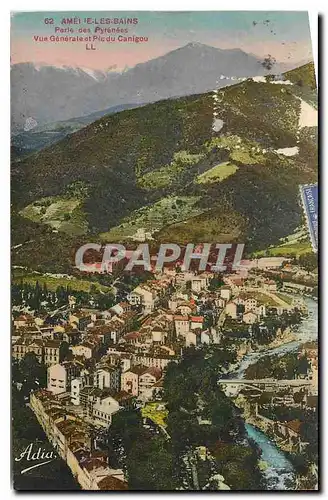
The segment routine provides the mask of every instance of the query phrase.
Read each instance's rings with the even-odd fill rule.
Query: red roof
[[[203,322],[204,318],[201,316],[191,316],[191,321],[195,323],[195,322],[199,323]]]
[[[141,334],[140,332],[131,332],[127,334],[124,337],[125,340],[130,340],[138,338],[142,335]]]
[[[101,269],[102,265],[102,262],[97,262],[93,263],[85,263],[84,265],[89,267],[92,268]]]
[[[162,375],[162,373],[161,369],[155,367],[151,367],[147,369],[145,373],[149,374],[155,377],[157,382],[161,377]]]
[[[286,423],[287,427],[294,431],[294,432],[299,434],[302,423],[300,420],[296,419],[294,420],[292,420]]]
[[[113,476],[105,476],[104,478],[100,480],[98,484],[98,488],[101,490],[128,490],[128,483],[124,482]]]
[[[134,366],[125,372],[126,373],[133,373],[139,376],[148,371],[148,368],[146,366],[140,365],[136,365]]]

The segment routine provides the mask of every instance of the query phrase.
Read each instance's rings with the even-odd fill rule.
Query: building
[[[289,259],[282,257],[265,257],[255,260],[256,266],[260,269],[272,269],[281,267],[283,263],[289,260]]]
[[[195,329],[202,328],[203,323],[204,319],[202,316],[174,316],[174,322],[176,334],[179,338],[179,336],[185,337],[189,331]]]
[[[237,317],[237,305],[236,303],[231,301],[227,303],[225,309],[226,315],[232,318],[232,319],[236,319]]]
[[[130,303],[125,301],[126,302],[121,302],[110,308],[110,311],[115,315],[119,316],[126,312],[132,311],[131,310],[131,305]]]
[[[201,291],[203,287],[203,281],[201,278],[195,277],[191,280],[191,290],[197,293]]]
[[[319,375],[318,370],[318,359],[314,360],[312,360],[311,365],[309,376],[309,377],[312,382],[313,388],[313,393],[315,393],[316,395],[318,388],[318,379]]]
[[[255,311],[257,307],[258,301],[254,298],[249,297],[243,301],[243,303],[245,310],[246,313],[250,311],[254,312]]]
[[[202,273],[197,275],[196,275],[191,278],[191,290],[197,293],[201,291],[202,290],[207,289],[211,279],[214,277],[213,273]]]
[[[68,343],[69,347],[71,345],[75,345],[81,341],[81,333],[75,328],[71,327],[71,325],[67,325],[64,329],[64,331],[57,331],[54,335],[54,339],[61,340]]]
[[[131,305],[132,306],[140,306],[142,303],[142,294],[137,291],[136,290],[136,289],[134,290],[128,294],[127,299]]]
[[[72,352],[74,356],[79,356],[83,357],[87,359],[91,359],[96,351],[97,345],[92,343],[86,342],[81,343],[83,344],[74,345],[76,346],[71,346],[70,349]]]
[[[148,370],[148,368],[142,365],[137,365],[130,368],[127,372],[122,373],[121,378],[121,389],[126,392],[135,396],[139,396],[139,380],[140,376]]]
[[[60,351],[61,341],[57,340],[49,340],[44,343],[44,363],[48,366],[55,365],[61,361],[60,356]]]
[[[103,389],[107,388],[114,391],[120,391],[121,375],[121,370],[119,366],[109,365],[99,366],[93,374],[93,382],[94,386],[100,388],[98,389]]]
[[[13,357],[19,361],[24,358],[27,353],[34,353],[39,363],[43,363],[43,341],[37,339],[35,340],[24,337],[21,337],[15,341],[12,347],[12,353]]]
[[[82,311],[80,312],[78,311],[71,314],[70,313],[69,319],[69,323],[74,327],[81,331],[84,331],[92,321],[90,312]]]
[[[92,415],[96,424],[98,423],[102,426],[107,427],[111,425],[112,419],[112,415],[118,412],[120,408],[119,404],[112,396],[102,397],[97,397],[95,403],[93,404]]]
[[[86,385],[80,389],[79,400],[80,398],[80,403],[83,407],[85,409],[86,413],[88,416],[92,416],[93,405],[97,398],[97,397],[101,397],[102,393],[104,392],[100,389],[91,385]]]
[[[251,311],[250,311],[243,314],[243,322],[247,324],[254,324],[257,320],[257,314]]]
[[[72,390],[71,389],[71,381],[79,376],[83,367],[81,363],[77,361],[68,361],[61,364],[52,365],[48,368],[47,373],[47,387],[48,391],[54,394],[58,394]]]
[[[266,290],[272,292],[276,292],[277,290],[277,283],[273,280],[266,280],[262,283],[262,287]]]
[[[29,326],[35,326],[35,322],[33,316],[32,316],[29,314],[22,314],[15,318],[14,321],[14,325],[17,329],[18,328]]]
[[[191,316],[189,317],[190,323],[190,329],[192,330],[202,328],[204,320],[203,316]]]
[[[132,305],[136,306],[137,305],[142,307],[142,312],[145,314],[149,314],[154,311],[155,305],[158,301],[159,297],[157,292],[149,285],[144,285],[142,286],[137,286],[127,297],[128,302]]]
[[[81,378],[75,378],[71,380],[71,402],[75,405],[79,406],[81,404],[80,395],[81,390],[83,387],[83,382]]]
[[[142,343],[142,333],[139,331],[135,331],[127,333],[124,337],[123,336],[125,342],[132,345],[136,345]]]
[[[67,464],[73,476],[83,490],[126,490],[127,486],[122,469],[112,469],[108,464],[107,455],[99,451],[93,451],[90,425],[63,407],[57,397],[45,390],[41,390],[30,394],[30,406],[56,452]],[[117,406],[113,401],[111,405],[107,403],[99,406],[103,414],[111,412],[110,418]],[[106,417],[96,414],[95,421],[98,425],[107,426]]]
[[[135,362],[136,364],[140,364],[147,367],[154,367],[159,369],[164,370],[169,363],[173,361],[176,362],[178,361],[178,357],[173,354],[157,354],[146,352],[143,352],[134,354]]]
[[[262,304],[258,306],[254,312],[255,312],[259,315],[257,316],[265,317],[266,315],[266,306],[263,304]]]
[[[185,343],[186,347],[191,347],[189,346],[194,345],[195,346],[200,344],[201,340],[201,331],[199,330],[189,330],[185,337]]]
[[[214,330],[212,334],[209,330],[207,330],[201,331],[201,333],[200,340],[201,344],[210,344],[211,342],[215,343],[219,343],[216,341],[218,341],[217,336],[218,336],[215,330],[216,329],[212,329]]]
[[[167,333],[163,328],[159,326],[155,326],[151,332],[152,338],[152,343],[155,344],[161,345],[165,343],[167,337]]]
[[[181,336],[185,336],[189,330],[189,317],[185,316],[174,316],[174,322],[176,334],[178,337]]]
[[[162,376],[162,372],[160,368],[150,367],[139,376],[139,388],[138,395],[145,396],[150,396],[151,398],[151,390],[154,385],[160,380]]]
[[[196,311],[196,309],[195,305],[188,302],[177,301],[175,309],[177,315],[181,315],[186,316],[190,315]]]
[[[229,301],[231,297],[231,287],[227,286],[222,286],[220,289],[220,296],[221,298],[226,300]]]

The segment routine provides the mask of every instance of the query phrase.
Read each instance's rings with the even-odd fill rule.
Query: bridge
[[[237,393],[243,388],[254,388],[258,389],[262,391],[267,389],[276,390],[287,388],[298,389],[312,386],[312,381],[307,379],[294,379],[290,380],[284,379],[280,380],[268,378],[266,379],[219,379],[218,384],[224,387],[230,394]]]

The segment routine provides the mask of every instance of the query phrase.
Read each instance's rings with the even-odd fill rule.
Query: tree
[[[135,441],[139,438],[143,430],[142,425],[142,419],[139,411],[132,410],[124,410],[119,412],[113,416],[113,420],[108,432],[108,439],[115,443],[120,442],[123,444],[126,451],[130,450],[133,443]]]
[[[170,445],[163,437],[156,436],[144,441],[138,441],[134,442],[128,456],[127,463],[129,489],[140,490],[168,491],[176,489],[177,483],[175,476],[175,466],[174,459]]]
[[[25,404],[22,393],[13,385],[12,388],[11,398],[12,404],[12,426],[13,438],[21,440],[21,439],[35,441],[38,439],[44,439],[45,437],[42,429],[35,417],[33,413]]]
[[[249,444],[245,446],[239,444],[231,443],[217,442],[212,451],[218,464],[218,471],[224,478],[227,485],[234,490],[261,490],[265,489],[263,482],[262,476],[258,467],[258,461],[260,454],[255,444],[252,440],[249,440]]]
[[[60,362],[70,359],[71,355],[71,351],[70,351],[68,342],[64,341],[60,344],[59,352],[59,356]]]
[[[297,392],[293,394],[293,398],[295,402],[295,403],[299,403],[300,404],[304,399],[304,391],[301,391]]]
[[[209,287],[208,287],[210,291],[214,291],[218,289],[222,286],[224,285],[224,283],[221,275],[217,275],[213,277],[210,282]]]
[[[21,390],[24,395],[29,395],[30,391],[37,388],[46,387],[47,379],[47,371],[45,365],[40,364],[34,352],[28,352],[21,361],[19,366],[21,373],[22,381],[23,385]]]
[[[316,254],[314,253],[308,253],[306,254],[300,255],[299,260],[299,265],[307,271],[308,273],[315,270],[318,266],[318,258]]]

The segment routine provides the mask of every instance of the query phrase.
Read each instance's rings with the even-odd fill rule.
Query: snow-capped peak
[[[77,76],[87,76],[99,82],[107,78],[111,74],[121,73],[120,72],[115,65],[107,69],[103,70],[99,70],[86,67],[82,66],[78,66],[62,64],[58,63],[52,65],[48,63],[43,62],[39,62],[35,63],[30,62],[28,63],[23,63],[33,67],[35,71],[40,72],[47,69],[52,69],[74,74]]]

